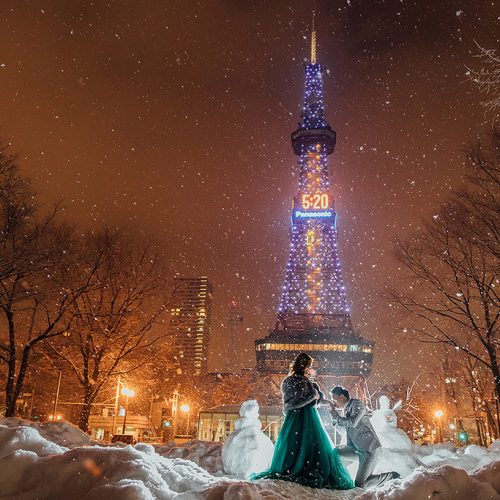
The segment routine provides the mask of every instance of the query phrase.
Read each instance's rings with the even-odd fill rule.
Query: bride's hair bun
[[[299,375],[304,375],[307,368],[311,366],[314,359],[306,353],[299,353],[290,366],[290,375],[298,374]]]

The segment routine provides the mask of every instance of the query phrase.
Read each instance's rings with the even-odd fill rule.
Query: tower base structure
[[[352,394],[361,396],[364,391],[365,381],[371,372],[374,342],[364,339],[351,329],[344,328],[322,327],[310,327],[299,330],[291,330],[273,329],[266,337],[255,341],[257,362],[257,368],[260,372],[270,376],[278,388],[283,378],[289,373],[290,365],[299,353],[306,352],[314,359],[313,370],[317,373],[315,377],[325,391],[336,385],[341,385],[349,389]]]

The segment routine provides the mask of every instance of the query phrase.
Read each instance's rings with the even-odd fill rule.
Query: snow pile
[[[433,498],[438,498],[444,500],[498,500],[500,496],[500,461],[491,463],[470,476],[466,471],[446,465],[434,470],[418,470],[405,479],[393,481],[375,491],[369,491],[359,497],[359,500],[419,500]]]
[[[313,490],[289,482],[264,480],[251,483],[226,477],[216,477],[191,461],[166,456],[190,456],[220,472],[220,444],[195,441],[176,447],[171,444],[156,448],[141,442],[134,447],[88,445],[80,448],[68,440],[73,436],[77,442],[88,441],[71,426],[24,425],[18,419],[2,419],[0,426],[0,497],[27,500],[35,498],[54,498],[124,500],[157,499],[204,500],[237,500],[284,499],[297,498],[343,500],[417,500],[431,498],[446,500],[487,500],[500,499],[500,442],[496,442],[488,449],[472,446],[457,450],[451,444],[428,447],[415,447],[415,455],[422,464],[403,479],[394,481],[375,491],[364,491],[357,489],[347,491]],[[239,448],[241,463],[248,457],[246,448]],[[251,417],[244,412],[243,420]],[[242,447],[249,443],[242,439]],[[61,440],[65,440],[66,446],[61,446]],[[395,469],[398,464],[389,464]]]
[[[68,449],[49,441],[40,435],[36,428],[30,427],[12,427],[0,426],[0,460],[21,449],[23,453],[33,454],[39,457],[44,457],[53,454],[57,454],[64,453]]]
[[[169,499],[183,492],[201,489],[215,482],[215,478],[194,463],[179,459],[167,459],[157,454],[151,445],[140,443],[135,448],[128,446],[123,448],[113,447],[90,446],[70,449],[62,447],[43,438],[35,427],[0,425],[0,471],[0,491],[4,497],[15,495],[18,500],[37,498],[82,498],[131,499],[146,498]]]
[[[470,445],[464,448],[455,448],[452,443],[445,443],[432,446],[416,446],[416,454],[420,463],[429,468],[435,468],[444,465],[448,465],[468,471],[474,470],[496,461],[500,461],[500,447],[495,441],[489,448],[480,447],[475,445]]]
[[[140,443],[134,447],[90,446],[70,449],[62,447],[43,438],[35,427],[14,425],[20,422],[11,422],[11,426],[0,425],[0,448],[2,452],[0,459],[0,487],[1,497],[29,500],[36,498],[54,498],[124,500],[156,499],[163,500],[175,498],[180,500],[211,499],[239,500],[297,498],[352,500],[356,495],[355,491],[337,492],[304,488],[294,484],[277,481],[264,481],[260,483],[247,483],[226,478],[216,478],[194,463],[186,460],[166,458],[156,453],[152,445]],[[210,448],[214,443],[204,443]]]
[[[345,491],[321,489],[315,489],[301,486],[292,482],[272,480],[262,480],[257,482],[231,482],[221,481],[202,490],[195,495],[189,494],[181,494],[175,499],[226,500],[285,500],[296,499],[319,500],[356,500],[364,491],[358,488]]]
[[[241,418],[235,421],[235,431],[228,436],[224,443],[222,450],[222,459],[225,473],[242,479],[246,479],[254,472],[261,472],[265,470],[270,466],[275,447],[269,437],[262,432],[262,425],[259,419],[259,407],[256,400],[249,400],[242,403],[239,411]]]
[[[72,448],[80,446],[88,446],[98,444],[105,445],[105,442],[93,439],[71,423],[63,421],[59,421],[43,423],[15,418],[8,418],[0,416],[0,426],[13,427],[31,427],[37,430],[39,434],[49,441],[68,448]]]
[[[500,452],[500,439],[497,439],[490,445],[489,450],[492,451],[496,451]]]
[[[192,461],[204,469],[212,474],[221,475],[223,471],[221,453],[222,443],[218,442],[206,442],[195,440],[178,445],[174,442],[169,442],[163,445],[155,445],[155,452],[167,458],[180,458]]]

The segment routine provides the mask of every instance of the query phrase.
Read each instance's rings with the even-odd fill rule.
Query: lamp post
[[[454,444],[455,442],[455,437],[456,425],[454,423],[450,423],[449,426],[451,438],[451,440]]]
[[[173,397],[170,401],[172,402],[172,407],[171,411],[173,420],[173,433],[174,439],[177,434],[177,430],[178,408],[179,393],[177,389],[176,388],[173,392]]]
[[[126,399],[124,417],[122,431],[123,436],[125,434],[126,420],[127,415],[128,411],[129,397],[133,397],[135,395],[135,391],[133,389],[129,389],[125,387],[123,387],[121,391],[122,394],[125,395]]]
[[[118,375],[116,387],[115,397],[114,408],[114,412],[111,427],[111,437],[115,434],[116,430],[115,431],[116,423],[116,418],[118,413],[118,409],[119,397],[120,391],[121,379],[120,375]]]
[[[56,415],[58,402],[60,389],[62,377],[62,371],[59,371],[58,381],[57,386],[54,402],[52,414],[52,418],[51,420],[55,421],[56,419]]]
[[[436,432],[437,440],[440,444],[442,442],[441,425],[440,419],[444,414],[442,410],[439,409],[434,412],[434,414],[436,421]]]
[[[187,413],[187,419],[186,432],[186,436],[189,435],[189,431],[190,415],[190,408],[189,404],[184,404],[179,408],[185,413]]]

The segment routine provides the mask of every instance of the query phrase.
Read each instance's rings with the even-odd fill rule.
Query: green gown
[[[303,407],[288,411],[284,419],[283,425],[276,441],[272,462],[270,466],[266,471],[252,474],[249,480],[268,479],[277,479],[291,481],[313,488],[324,488],[344,490],[354,488],[354,484],[342,460],[325,430],[314,403],[310,403]]]

